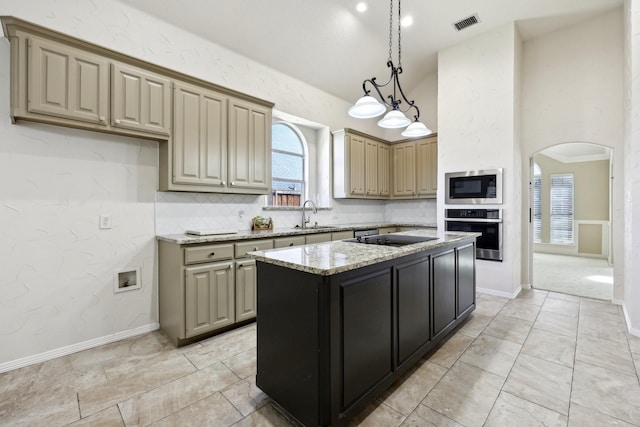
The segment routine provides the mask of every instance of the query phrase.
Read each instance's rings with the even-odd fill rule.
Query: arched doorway
[[[554,145],[536,153],[530,160],[530,206],[531,210],[530,243],[531,286],[535,288],[575,295],[608,300],[613,299],[612,236],[611,224],[612,204],[611,171],[612,167],[612,149],[595,144],[574,142]]]

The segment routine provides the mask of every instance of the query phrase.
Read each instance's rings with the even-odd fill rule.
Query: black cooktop
[[[379,245],[398,247],[428,241],[435,240],[438,238],[432,237],[403,235],[402,235],[374,235],[370,236],[362,236],[350,239],[343,240],[344,242]]]

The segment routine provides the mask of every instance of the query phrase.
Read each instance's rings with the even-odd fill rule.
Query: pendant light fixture
[[[425,136],[432,133],[419,119],[420,112],[413,100],[409,101],[406,97],[400,85],[399,76],[402,72],[401,55],[401,0],[398,0],[398,67],[394,66],[392,59],[393,19],[393,4],[394,0],[390,0],[389,41],[389,55],[386,66],[392,70],[389,80],[383,84],[378,84],[375,77],[364,80],[363,85],[364,96],[357,100],[355,104],[348,111],[349,115],[355,118],[373,118],[381,115],[390,108],[386,115],[377,122],[379,126],[385,128],[406,128],[401,135],[407,137],[416,137]],[[380,90],[391,84],[392,93],[386,96]],[[416,111],[412,122],[405,114],[412,109]],[[372,89],[367,89],[368,84],[374,89],[381,101],[370,95]],[[401,106],[404,102],[406,107]]]

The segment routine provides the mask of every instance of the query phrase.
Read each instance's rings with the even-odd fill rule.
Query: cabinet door
[[[306,244],[312,244],[328,242],[332,240],[332,233],[320,233],[316,234],[305,235],[305,240]]]
[[[171,108],[171,83],[168,78],[137,68],[114,62],[112,66],[112,106],[112,126],[161,135],[170,135]]]
[[[232,261],[223,263],[209,264],[198,267],[190,267],[185,269],[185,326],[187,338],[233,324],[235,320],[235,288],[233,266]]]
[[[347,138],[348,148],[347,148],[349,157],[348,170],[350,185],[350,195],[355,196],[365,196],[365,143],[365,139],[362,137],[354,135],[349,135]]]
[[[182,83],[175,83],[174,92],[173,161],[173,182],[179,184],[188,184],[218,186],[225,186],[227,170],[227,98],[218,93]]]
[[[390,196],[390,171],[391,167],[390,158],[390,149],[387,144],[379,143],[378,146],[378,164],[377,168],[378,176],[378,194],[381,196]]]
[[[254,104],[231,98],[229,102],[229,115],[228,162],[229,186],[233,188],[240,188],[252,190],[256,194],[268,194],[271,186],[271,110]]]
[[[378,150],[378,143],[369,139],[365,139],[365,160],[364,164],[365,178],[365,192],[367,196],[376,196],[379,194],[378,181],[378,167],[379,163]]]
[[[435,195],[437,192],[438,178],[437,180],[438,172],[438,160],[437,147],[438,145],[436,140],[430,144],[430,163],[429,167],[430,177],[431,193]]]
[[[397,348],[397,364],[399,365],[430,341],[430,336],[430,260],[428,256],[407,263],[398,265],[395,269],[397,288],[397,303],[398,310],[397,337],[398,341]]]
[[[424,140],[416,141],[416,191],[418,195],[432,195],[431,172],[430,168],[431,164],[431,142]]]
[[[377,385],[392,373],[393,356],[392,347],[392,277],[390,268],[372,272],[341,283],[341,299],[342,355],[343,397],[340,407],[345,408],[355,402],[358,398]]]
[[[456,249],[458,277],[458,286],[457,317],[461,316],[475,304],[475,244],[470,244]]]
[[[28,78],[27,83],[28,103],[27,108],[29,112],[99,124],[107,125],[106,116],[108,112],[108,64],[103,58],[50,41],[33,37],[28,40]]]
[[[432,261],[433,305],[432,309],[433,315],[433,330],[432,337],[434,338],[440,333],[456,319],[456,273],[455,268],[456,258],[454,250],[452,250],[433,256]]]
[[[393,162],[393,191],[392,196],[397,197],[413,197],[415,194],[415,181],[416,183],[415,172],[416,159],[415,152],[415,143],[401,143],[393,146],[392,150]]]
[[[235,282],[236,286],[235,292],[236,308],[236,315],[235,319],[237,322],[254,318],[256,317],[256,308],[257,304],[256,297],[257,273],[255,260],[236,261],[236,278]]]

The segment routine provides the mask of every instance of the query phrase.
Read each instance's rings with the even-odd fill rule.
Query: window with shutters
[[[574,179],[573,174],[552,174],[550,178],[550,243],[555,244],[573,244],[574,228],[573,224],[574,216]]]
[[[277,123],[272,126],[272,193],[267,196],[266,206],[301,206],[305,193],[305,145],[302,135],[294,126],[287,123]]]
[[[533,219],[532,217],[533,225],[533,239],[534,243],[542,243],[542,199],[541,201],[542,181],[541,170],[537,163],[534,163],[533,193]]]

